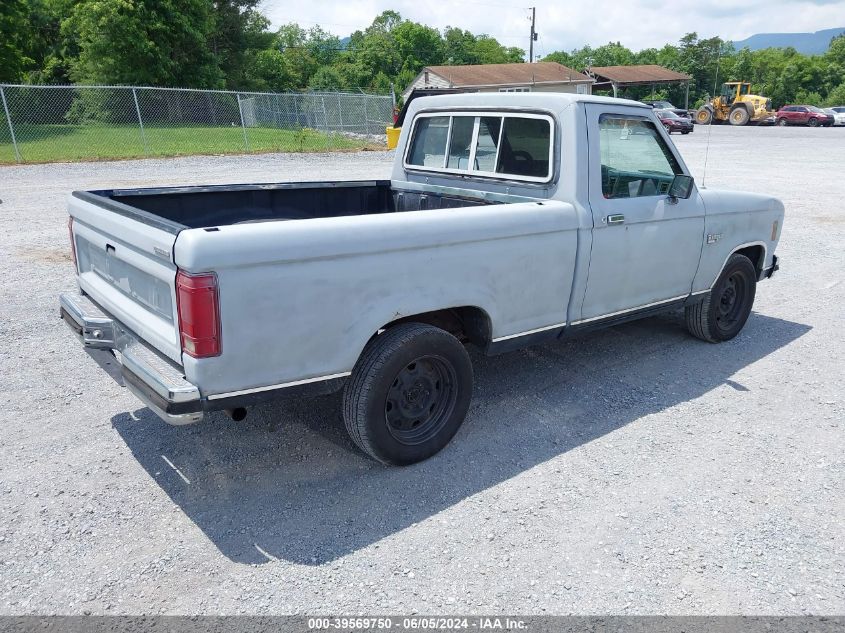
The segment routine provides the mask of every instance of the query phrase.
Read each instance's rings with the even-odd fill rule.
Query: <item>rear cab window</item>
[[[531,182],[549,182],[553,175],[554,121],[550,115],[530,113],[483,113],[457,112],[448,114],[421,113],[416,117],[404,164],[406,169]]]

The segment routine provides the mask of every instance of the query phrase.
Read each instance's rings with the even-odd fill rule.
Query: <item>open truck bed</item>
[[[423,194],[394,190],[389,181],[351,181],[225,185],[104,190],[73,193],[75,197],[174,233],[186,228],[204,228],[254,222],[366,215],[404,211],[471,206],[486,203],[481,199],[428,193]]]

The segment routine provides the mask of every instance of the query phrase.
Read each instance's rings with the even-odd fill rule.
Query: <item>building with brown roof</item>
[[[676,83],[687,83],[687,102],[689,85],[692,77],[686,74],[674,71],[658,65],[629,65],[622,66],[591,67],[586,70],[597,82],[593,85],[597,89],[613,89],[613,96],[617,96],[620,89],[635,86],[653,86]]]
[[[536,91],[590,94],[594,79],[586,75],[555,62],[539,62],[535,63],[520,63],[442,66],[426,66],[402,94],[405,99],[414,88],[455,88],[471,92],[525,92]]]

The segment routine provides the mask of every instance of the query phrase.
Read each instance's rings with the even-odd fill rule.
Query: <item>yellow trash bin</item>
[[[401,132],[401,128],[393,127],[390,126],[386,127],[387,143],[387,149],[394,149],[397,147],[399,138]]]

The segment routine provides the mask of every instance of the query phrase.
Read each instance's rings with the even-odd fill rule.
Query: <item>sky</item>
[[[522,0],[536,6],[538,39],[534,54],[544,55],[556,50],[572,50],[587,44],[595,47],[615,40],[634,50],[677,42],[685,33],[695,31],[703,38],[717,35],[730,40],[740,40],[757,33],[784,32],[812,32],[829,28],[845,27],[845,0],[707,0],[700,2],[657,0],[568,0]],[[396,10],[405,18],[441,29],[449,25],[494,36],[504,45],[528,49],[529,10],[507,0],[443,0],[436,2],[420,0],[264,0],[259,6],[275,27],[294,21],[306,28],[318,24],[326,30],[343,37],[370,24],[374,17],[386,9]]]

